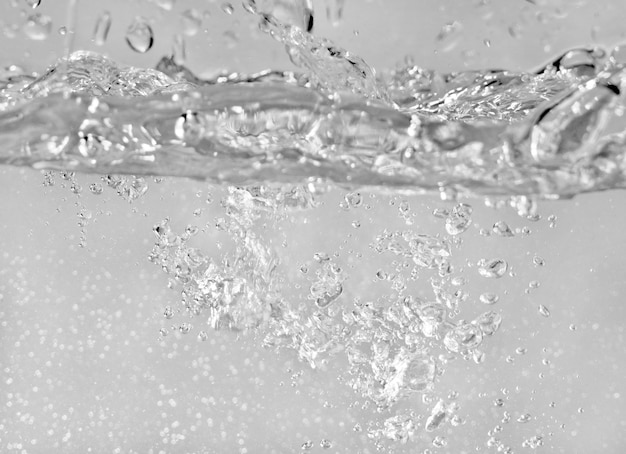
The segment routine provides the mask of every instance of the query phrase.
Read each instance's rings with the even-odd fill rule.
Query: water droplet
[[[48,16],[40,14],[34,14],[28,17],[23,27],[23,31],[30,39],[35,40],[43,40],[47,39],[50,34],[52,27],[52,19]]]
[[[104,11],[99,17],[96,23],[93,34],[93,39],[94,43],[98,46],[103,46],[106,42],[111,25],[112,20],[111,15],[108,11]]]
[[[308,32],[312,31],[314,24],[314,17],[312,0],[248,0],[248,4],[252,3],[251,7],[257,14],[270,15],[283,25],[295,26]]]
[[[232,4],[228,2],[224,2],[226,3],[222,3],[221,8],[223,12],[229,15],[232,15],[234,12],[234,8]]]
[[[494,233],[502,237],[510,237],[514,236],[514,234],[509,226],[506,222],[502,221],[495,222],[492,229]]]
[[[541,315],[545,317],[549,317],[550,316],[550,312],[548,308],[545,306],[541,304],[538,306],[538,310]]]
[[[127,30],[126,35],[126,41],[132,50],[139,53],[146,53],[153,47],[154,39],[153,30],[145,18],[140,17],[136,17]]]
[[[491,305],[495,304],[499,301],[499,297],[497,294],[489,292],[484,292],[486,293],[481,294],[479,298],[482,303],[487,305]]]
[[[181,14],[181,22],[183,33],[188,36],[194,36],[200,31],[202,20],[202,16],[200,12],[195,9],[188,9]]]
[[[41,0],[24,0],[24,1],[28,7],[35,9],[36,8],[41,4]]]
[[[478,264],[478,271],[481,276],[488,278],[500,278],[506,273],[508,266],[507,262],[502,259],[481,259]]]

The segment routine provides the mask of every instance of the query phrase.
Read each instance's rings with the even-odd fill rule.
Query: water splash
[[[0,163],[89,172],[174,175],[240,184],[261,181],[301,182],[309,178],[320,178],[344,184],[402,187],[418,191],[454,186],[457,190],[485,194],[533,194],[564,196],[625,186],[625,137],[618,114],[624,106],[620,89],[625,71],[610,62],[592,78],[547,71],[538,76],[488,72],[450,75],[441,89],[434,74],[406,69],[387,74],[391,83],[389,93],[398,109],[385,103],[369,102],[354,94],[329,95],[312,87],[308,77],[269,71],[250,76],[235,75],[208,80],[181,77],[190,72],[173,62],[159,65],[177,79],[155,70],[124,67],[96,54],[76,52],[38,78],[16,72],[5,75],[0,85],[0,136],[5,145],[0,153]],[[375,95],[375,86],[361,86]],[[58,70],[67,65],[67,74]],[[396,89],[402,80],[403,92]]]

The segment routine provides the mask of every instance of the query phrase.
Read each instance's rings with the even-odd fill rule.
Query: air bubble
[[[329,449],[332,447],[332,443],[330,440],[326,439],[322,439],[320,442],[320,447],[324,449]]]
[[[208,336],[207,332],[203,331],[200,331],[198,334],[198,340],[203,342],[208,340]]]
[[[174,313],[173,309],[169,306],[167,306],[164,310],[163,314],[166,319],[170,319],[173,317]]]
[[[542,257],[535,255],[532,260],[534,265],[538,267],[541,267],[545,265],[545,261]]]
[[[514,234],[509,226],[506,222],[502,221],[499,221],[493,224],[492,232],[502,237],[510,237],[514,236]]]
[[[455,206],[446,220],[445,225],[446,232],[450,235],[458,235],[466,231],[469,227],[471,223],[471,218],[472,210],[471,206],[463,203],[460,203]]]
[[[497,294],[489,292],[484,292],[486,293],[481,294],[479,298],[482,303],[487,305],[491,305],[495,304],[499,301],[499,297]]]
[[[148,24],[146,19],[141,17],[136,17],[127,30],[126,35],[126,41],[130,48],[136,52],[141,53],[146,53],[152,48],[154,41],[154,35],[151,26]]]
[[[502,259],[481,259],[478,264],[478,271],[481,276],[488,278],[500,278],[506,273],[508,266],[507,262]]]
[[[301,445],[301,449],[305,451],[307,450],[311,450],[312,449],[314,445],[313,441],[309,440],[307,441],[306,441]]]
[[[549,317],[550,316],[550,312],[548,308],[545,306],[541,304],[538,306],[538,310],[539,314],[545,317]]]

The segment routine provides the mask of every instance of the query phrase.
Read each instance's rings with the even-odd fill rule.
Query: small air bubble
[[[502,259],[483,259],[478,262],[478,271],[481,276],[488,278],[500,278],[506,273],[508,266],[507,262]]]
[[[90,183],[89,190],[90,192],[95,195],[99,195],[102,194],[103,190],[103,186],[101,184],[97,183],[92,183],[91,185]]]
[[[540,314],[541,315],[545,317],[549,317],[550,316],[550,312],[548,308],[542,304],[538,306],[538,311]]]
[[[320,442],[320,447],[324,449],[329,449],[332,447],[332,443],[330,440],[326,439],[322,439]]]
[[[510,237],[514,236],[514,235],[511,229],[507,223],[503,221],[499,221],[493,224],[492,232],[502,237]]]
[[[494,293],[487,292],[482,294],[481,294],[479,298],[482,303],[487,305],[491,305],[495,304],[499,301],[499,297],[498,295]]]

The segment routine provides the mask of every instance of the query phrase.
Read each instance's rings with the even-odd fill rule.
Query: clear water
[[[155,344],[206,342],[230,331],[251,348],[296,358],[290,384],[318,393],[317,372],[346,388],[340,399],[323,404],[356,410],[351,429],[360,440],[343,447],[336,435],[312,440],[300,433],[298,446],[274,446],[267,440],[262,452],[335,449],[398,452],[448,452],[485,413],[464,411],[460,393],[451,389],[446,373],[459,361],[478,369],[493,360],[511,364],[525,356],[528,348],[520,345],[510,354],[496,349],[500,328],[514,317],[515,309],[502,309],[502,299],[533,295],[549,277],[528,280],[520,292],[514,280],[520,267],[525,278],[547,267],[542,250],[523,258],[509,257],[503,241],[527,241],[535,228],[555,229],[558,217],[543,214],[539,206],[546,199],[566,199],[586,193],[623,188],[626,181],[626,145],[623,124],[626,66],[622,48],[567,51],[544,67],[523,73],[491,70],[441,74],[406,61],[393,70],[374,69],[356,55],[310,33],[314,20],[309,2],[247,1],[244,6],[259,17],[260,27],[284,47],[300,72],[266,71],[256,74],[227,73],[207,80],[194,75],[176,55],[162,58],[155,70],[122,66],[100,54],[78,51],[34,75],[9,66],[0,76],[0,163],[43,170],[43,184],[78,196],[79,247],[88,252],[95,210],[87,197],[113,190],[128,202],[139,203],[167,177],[202,179],[204,204],[192,212],[197,221],[179,229],[177,219],[169,216],[154,224],[148,260],[167,277],[169,290]],[[510,452],[559,446],[555,420],[523,411],[524,403],[510,403],[519,388],[489,390],[498,421],[487,433],[474,434],[461,451]],[[126,32],[126,42],[136,53],[149,52],[154,38],[149,24],[137,18]],[[163,443],[181,450],[197,429],[180,429],[173,423],[158,433]],[[21,433],[14,420],[29,416],[6,413],[1,423],[10,449],[31,451],[11,433]],[[338,246],[314,237],[315,232],[349,224],[351,231]],[[37,16],[27,22],[27,33],[37,41],[50,33],[48,22]],[[532,304],[533,326],[553,317],[550,304]],[[95,42],[106,42],[111,20],[104,15],[95,28]],[[85,448],[85,441],[72,445],[70,429],[53,447]],[[333,221],[317,220],[322,205],[337,207]],[[234,416],[224,414],[214,420],[225,434]],[[133,445],[132,436],[120,428],[122,452]],[[496,218],[486,223],[480,204],[493,208]],[[254,452],[254,439],[239,445],[239,452]],[[9,390],[8,407],[24,400]],[[549,371],[550,353],[544,348],[539,355]],[[213,219],[204,219],[206,204],[213,205]],[[387,222],[372,222],[371,208]],[[205,442],[205,449],[219,449],[220,442]],[[15,380],[5,368],[7,387]],[[536,422],[535,432],[519,428]],[[236,435],[245,441],[245,426]],[[203,237],[219,239],[210,246]],[[173,409],[177,400],[164,397]],[[188,27],[197,26],[191,14]]]

